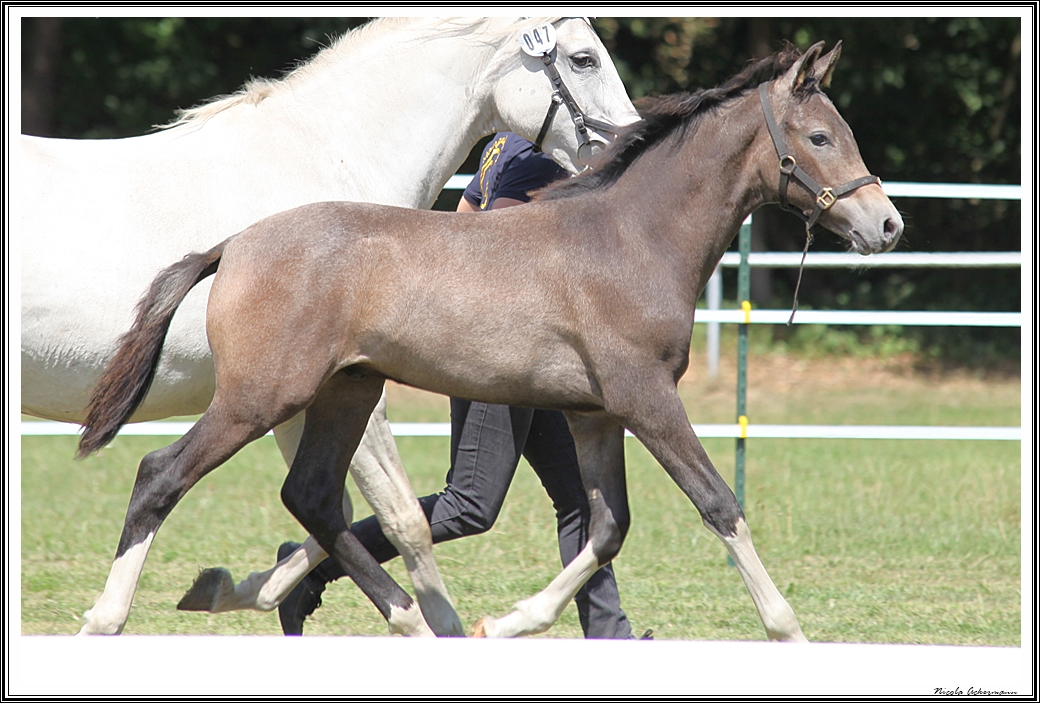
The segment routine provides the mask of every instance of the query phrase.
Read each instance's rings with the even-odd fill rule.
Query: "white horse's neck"
[[[430,25],[444,21],[423,18],[406,20],[381,20],[346,36],[282,80],[253,83],[240,94],[200,109],[169,132],[199,131],[217,142],[226,134],[255,133],[263,144],[262,134],[280,134],[285,145],[271,144],[271,149],[292,148],[297,161],[305,161],[314,172],[310,174],[323,191],[313,199],[348,199],[424,208],[430,207],[444,184],[466,157],[470,147],[481,137],[504,127],[497,115],[492,92],[498,74],[515,68],[515,35],[473,20],[467,28],[454,22],[431,36]],[[414,79],[418,66],[424,80]]]

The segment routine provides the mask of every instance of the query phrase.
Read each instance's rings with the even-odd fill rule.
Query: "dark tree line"
[[[842,57],[828,93],[856,133],[866,165],[885,180],[970,183],[1019,183],[1021,165],[1021,21],[1017,18],[605,18],[594,20],[632,97],[714,86],[740,69],[748,61],[779,49],[786,40],[803,49],[820,40],[843,43]],[[275,77],[317,52],[332,37],[363,23],[367,18],[32,18],[24,21],[22,31],[22,133],[71,138],[107,138],[140,134],[173,118],[174,111],[235,90],[251,76]],[[872,309],[1019,310],[1021,274],[1016,270],[829,270],[808,270],[800,296],[800,306]],[[902,199],[897,202],[907,224],[902,251],[993,251],[1021,249],[1020,208],[1018,202]],[[942,360],[983,366],[1018,358],[1018,330],[908,329],[885,331]],[[755,247],[775,251],[800,250],[805,233],[795,219],[771,208],[756,215]],[[789,306],[795,272],[779,270],[755,275],[756,306]],[[813,244],[816,251],[843,249],[836,237],[822,232]],[[800,332],[777,327],[776,338],[794,342]],[[856,330],[863,344],[877,337],[878,330]]]

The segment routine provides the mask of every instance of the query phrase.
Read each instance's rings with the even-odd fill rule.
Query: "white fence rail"
[[[959,426],[953,427],[892,425],[832,426],[748,424],[745,431],[739,424],[693,424],[693,428],[701,438],[801,438],[824,439],[894,439],[993,440],[1020,441],[1021,427],[981,427]],[[183,436],[194,423],[174,421],[156,421],[127,425],[119,432],[120,436]],[[82,428],[78,424],[44,421],[22,421],[21,436],[77,436]],[[395,436],[450,437],[450,423],[392,423],[391,430]]]
[[[940,326],[985,327],[1021,327],[1021,313],[906,311],[820,311],[799,309],[796,314],[792,324],[861,325]],[[786,324],[792,315],[790,310],[753,309],[748,313],[738,310],[720,310],[698,309],[696,316],[697,322],[713,323]]]
[[[853,253],[810,253],[806,255],[805,268],[834,268],[845,267],[851,269],[884,267],[895,268],[1016,268],[1021,266],[1022,260],[1021,252],[976,252],[930,253],[899,252],[866,256]],[[786,268],[796,268],[801,264],[802,254],[797,252],[750,252],[749,265],[753,267]],[[720,262],[721,267],[734,268],[740,266],[740,252],[726,252]]]

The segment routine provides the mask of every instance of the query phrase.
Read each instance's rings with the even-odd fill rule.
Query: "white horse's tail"
[[[144,400],[153,379],[167,332],[174,314],[190,290],[198,283],[216,272],[228,239],[204,253],[192,253],[159,273],[137,305],[136,318],[130,330],[120,338],[117,352],[107,365],[90,397],[86,410],[86,419],[76,458],[82,458],[100,449],[111,441]]]

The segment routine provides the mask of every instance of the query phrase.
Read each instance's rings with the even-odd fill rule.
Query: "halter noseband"
[[[592,145],[586,126],[616,136],[617,132],[617,126],[610,123],[585,116],[578,106],[572,95],[563,82],[562,78],[554,64],[553,51],[542,53],[541,58],[547,73],[555,89],[551,96],[551,102],[542,126],[534,145],[536,150],[541,151],[541,145],[561,104],[565,105],[570,113],[574,124],[580,136],[581,142],[578,148],[579,154],[582,147]]]
[[[776,123],[770,103],[767,83],[761,83],[759,87],[759,95],[767,126],[780,162],[779,198],[780,206],[783,210],[793,213],[806,224],[807,232],[816,223],[822,212],[828,209],[839,199],[861,187],[872,184],[882,185],[880,179],[874,175],[865,176],[848,182],[836,188],[823,188],[799,166],[793,156],[789,154],[781,131]],[[814,197],[814,208],[808,216],[799,208],[790,204],[787,197],[787,189],[791,179]]]

